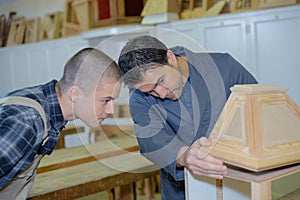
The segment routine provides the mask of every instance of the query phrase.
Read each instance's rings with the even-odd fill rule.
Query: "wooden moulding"
[[[290,5],[297,4],[297,0],[260,0],[259,3],[258,7],[261,8],[276,7],[281,6],[285,6]]]
[[[39,39],[42,40],[53,39],[58,38],[61,36],[62,18],[62,12],[56,12],[52,13],[49,13],[44,16],[43,24],[42,25]]]
[[[300,162],[300,109],[290,97],[286,93],[286,89],[278,86],[266,85],[256,84],[258,85],[237,85],[232,88],[232,93],[225,105],[209,137],[209,139],[213,145],[210,147],[202,149],[205,154],[209,154],[218,158],[229,164],[257,172],[278,167]]]
[[[10,46],[22,44],[24,40],[25,30],[26,26],[26,22],[25,17],[20,17],[18,18],[13,20],[10,28],[7,42],[6,46]]]
[[[258,5],[258,1],[260,0],[233,0],[232,5],[230,9],[231,12],[235,12],[251,10],[257,9]]]
[[[40,25],[40,18],[35,18],[33,19],[27,20],[26,23],[25,41],[25,43],[30,43],[39,41]]]
[[[181,10],[180,16],[182,19],[186,19],[199,17],[202,15],[210,8],[214,5],[214,0],[189,0],[189,5],[187,9],[183,2],[179,3],[183,6],[182,8],[182,12]]]

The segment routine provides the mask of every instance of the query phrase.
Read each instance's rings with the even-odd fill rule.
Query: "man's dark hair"
[[[165,65],[168,63],[167,52],[167,48],[162,42],[157,39],[153,37],[148,35],[143,35],[145,36],[140,36],[132,39],[128,41],[121,51],[119,58],[118,63],[121,69],[123,76],[123,80],[125,85],[133,85],[138,83],[142,81],[142,77],[143,73],[147,71],[148,69]]]

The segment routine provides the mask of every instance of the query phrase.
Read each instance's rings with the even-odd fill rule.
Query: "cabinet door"
[[[162,24],[157,25],[159,30],[157,32],[157,37],[161,40],[169,47],[178,46],[182,46],[196,52],[202,52],[205,50],[203,46],[203,42],[202,40],[201,33],[198,28],[200,19],[193,19],[189,20],[185,20]]]
[[[247,55],[248,54],[247,41],[248,25],[246,24],[246,20],[244,15],[236,15],[233,17],[225,17],[221,18],[219,17],[213,20],[210,20],[204,23],[199,26],[200,32],[203,38],[204,44],[205,49],[210,52],[216,52],[229,53],[250,71],[253,71],[252,66],[248,64]]]
[[[10,68],[12,60],[11,54],[3,49],[0,49],[0,62],[1,60],[0,69],[0,94],[1,96],[5,94],[6,92],[11,90],[12,88],[13,90],[13,71],[11,67]]]
[[[256,63],[255,62],[256,70],[256,75],[260,82],[264,84],[274,84],[283,86],[289,89],[288,94],[300,106],[300,30],[300,7],[298,6],[282,10],[276,9],[267,14],[251,16],[248,18],[253,28],[252,43],[254,48],[252,54]]]

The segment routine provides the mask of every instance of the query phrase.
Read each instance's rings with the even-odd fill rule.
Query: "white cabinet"
[[[3,48],[0,49],[0,58],[1,62],[0,71],[0,94],[3,94],[9,91],[25,87],[44,83],[52,79],[59,79],[62,75],[64,65],[72,54],[81,49],[88,46],[88,42],[78,37],[71,37],[62,39],[47,41],[36,43]]]
[[[255,69],[256,76],[261,83],[270,84],[275,84],[283,86],[289,89],[288,94],[300,106],[300,30],[300,6],[295,7],[292,7],[287,10],[282,10],[278,9],[258,15],[253,15],[249,16],[249,22],[251,25],[251,43],[253,46],[252,53]]]
[[[11,54],[7,51],[1,51],[1,48],[0,51],[0,84],[0,92],[1,94],[10,90],[13,89],[13,72],[12,67],[10,67],[12,64],[12,58]]]
[[[248,64],[247,56],[249,51],[247,47],[247,39],[249,28],[246,22],[244,14],[240,14],[233,17],[227,15],[227,16],[222,18],[220,17],[200,24],[199,31],[200,35],[202,35],[204,43],[203,44],[205,48],[208,52],[225,52],[229,53],[242,64],[250,71],[252,71],[251,65]]]
[[[257,78],[260,83],[267,84],[274,84],[283,86],[289,89],[288,93],[295,102],[300,106],[300,13],[300,5],[285,7],[273,9],[269,9],[233,14],[226,14],[215,17],[200,19],[194,19],[158,25],[160,27],[172,29],[188,35],[201,44],[206,51],[211,52],[228,52],[243,65]]]

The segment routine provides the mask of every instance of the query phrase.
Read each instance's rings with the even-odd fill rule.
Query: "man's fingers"
[[[201,147],[202,146],[210,146],[211,145],[210,141],[206,138],[205,137],[201,137],[198,141]]]

